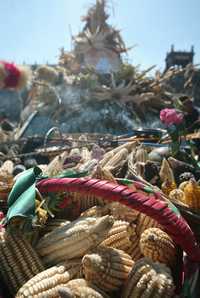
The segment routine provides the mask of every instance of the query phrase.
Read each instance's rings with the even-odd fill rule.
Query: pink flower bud
[[[160,119],[164,125],[165,124],[167,126],[174,125],[172,124],[177,125],[181,123],[182,123],[183,119],[183,114],[178,112],[174,109],[170,109],[166,108],[166,109],[161,110],[160,115]]]

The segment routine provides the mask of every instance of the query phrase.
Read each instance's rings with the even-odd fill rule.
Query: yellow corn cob
[[[8,232],[4,230],[0,235],[0,262],[1,264],[0,269],[2,276],[4,279],[6,284],[10,290],[11,294],[15,294],[20,287],[28,280],[38,273],[44,270],[44,268],[36,253],[30,245],[25,239],[22,234],[17,231],[12,231]]]
[[[184,203],[185,201],[185,196],[184,192],[180,189],[176,189],[172,190],[169,194],[169,198],[173,201],[179,201]]]
[[[65,260],[83,256],[86,251],[95,247],[105,239],[114,222],[113,218],[110,216],[106,216],[99,218],[81,218],[74,222],[72,222],[66,226],[60,227],[42,237],[39,242],[37,246],[37,251],[43,258],[44,263],[48,265],[53,265]]]
[[[168,196],[173,189],[174,191],[177,187],[175,182],[171,182],[167,180],[164,182],[163,181],[161,188],[164,194],[166,194]]]
[[[188,183],[188,181],[185,181],[181,183],[178,188],[184,192],[184,189],[185,187]]]
[[[164,158],[162,162],[161,167],[159,174],[162,182],[168,181],[170,184],[175,183],[175,180],[173,172],[167,160]]]
[[[156,261],[167,264],[168,265],[172,265],[175,260],[176,252],[176,248],[174,243],[170,236],[159,228],[149,228],[144,231],[141,236],[140,241],[140,247],[142,254],[146,257],[148,257],[154,261]]]
[[[134,233],[133,228],[132,229],[128,222],[122,221],[118,220],[120,221],[115,221],[105,240],[101,243],[102,245],[111,247],[122,250],[126,252],[132,244],[130,240],[131,235]]]
[[[16,298],[35,298],[33,297],[41,298],[46,297],[44,298],[59,297],[58,290],[60,286],[65,286],[69,280],[75,277],[79,271],[80,269],[81,260],[74,260],[66,263],[60,264],[57,265],[46,270],[41,272],[32,278],[21,287],[18,292],[16,296]]]
[[[73,297],[80,298],[109,298],[104,292],[93,285],[92,285],[85,280],[83,279],[76,279],[69,281],[66,285],[66,286],[58,289],[58,292],[61,298],[63,297],[63,298],[67,297],[68,298],[75,298]]]
[[[83,272],[85,279],[89,281],[96,285],[101,289],[107,292],[111,292],[120,288],[120,287],[127,279],[130,271],[134,263],[130,256],[121,250],[113,249],[115,248],[99,246],[93,253],[85,255],[82,260]]]
[[[128,280],[124,287],[121,298],[149,298],[153,297],[158,298],[170,298],[174,297],[174,290],[175,288],[173,283],[173,279],[171,275],[171,272],[169,268],[163,264],[153,262],[147,258],[143,258],[135,263],[131,272],[130,272]]]
[[[194,210],[199,210],[200,208],[200,187],[195,180],[191,179],[186,185],[184,189],[185,201],[186,204],[191,208],[196,209]]]

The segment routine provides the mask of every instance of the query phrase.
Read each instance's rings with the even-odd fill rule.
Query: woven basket
[[[149,216],[158,222],[163,228],[173,239],[177,244],[179,248],[179,264],[177,265],[177,269],[175,281],[177,288],[177,293],[180,293],[183,283],[183,267],[189,275],[192,271],[182,266],[183,262],[182,255],[182,251],[186,252],[189,260],[187,267],[190,268],[191,264],[196,266],[200,261],[200,248],[191,229],[183,217],[172,210],[167,200],[162,199],[159,193],[149,193],[148,195],[141,191],[136,190],[136,188],[130,188],[127,186],[119,185],[103,180],[87,178],[52,178],[50,179],[46,179],[40,180],[37,184],[37,188],[42,195],[46,195],[49,193],[55,193],[70,192],[83,194],[83,200],[84,198],[84,194],[91,194],[108,201],[115,201],[141,212]],[[180,296],[178,297],[198,298],[200,296]],[[199,288],[198,283],[198,279],[195,279],[195,288]]]
[[[37,187],[41,194],[45,195],[49,193],[72,192],[82,193],[84,198],[84,194],[91,194],[108,201],[115,201],[141,212],[149,216],[158,222],[163,228],[172,238],[179,247],[180,255],[175,281],[177,288],[177,293],[180,293],[183,283],[183,276],[188,279],[191,278],[184,275],[183,267],[182,250],[187,254],[189,262],[187,262],[188,266],[200,262],[200,248],[190,227],[182,216],[177,214],[171,209],[167,200],[166,201],[157,193],[153,193],[146,195],[142,192],[140,192],[123,185],[118,185],[109,182],[96,179],[84,178],[62,178],[60,179],[45,179],[38,182]],[[198,283],[196,279],[195,288],[198,287]],[[181,297],[189,297],[191,296],[178,296]],[[195,295],[190,297],[200,297]],[[193,283],[193,274],[191,283]]]

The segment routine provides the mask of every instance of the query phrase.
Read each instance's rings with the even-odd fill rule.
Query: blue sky
[[[129,58],[132,63],[136,65],[140,64],[142,69],[150,66],[156,64],[158,69],[163,69],[166,52],[170,49],[171,44],[175,43],[175,49],[189,50],[192,44],[195,46],[195,63],[200,62],[200,19],[199,15],[200,7],[200,0],[110,0],[111,23],[122,31],[123,36],[127,46],[138,45],[129,54]],[[70,29],[74,35],[81,30],[83,25],[80,20],[80,16],[84,15],[90,5],[95,0],[0,0],[0,59],[5,59],[21,63],[24,61],[27,63],[34,63],[35,61],[39,63],[56,63],[59,53],[59,48],[63,47],[67,50],[71,49]]]

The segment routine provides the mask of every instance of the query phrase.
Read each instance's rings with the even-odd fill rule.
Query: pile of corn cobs
[[[17,219],[0,232],[0,248],[1,276],[9,290],[11,297],[95,297],[175,297],[175,283],[173,279],[175,272],[178,256],[177,247],[169,235],[164,232],[157,222],[145,215],[115,202],[110,203],[91,194],[65,193],[61,192],[56,195],[55,201],[61,202],[67,196],[67,204],[62,207],[49,210],[43,207],[42,200],[48,202],[49,198],[36,197],[36,210],[38,222],[33,228],[31,236],[22,232],[19,228],[22,219]],[[86,146],[79,149],[73,149],[53,158],[49,165],[41,166],[45,174],[51,177],[57,175],[67,168],[79,171],[86,171],[91,178],[105,179],[117,184],[120,179],[125,178],[142,181],[158,189],[158,185],[168,197],[177,200],[195,209],[199,209],[198,195],[199,191],[198,174],[194,172],[192,167],[184,163],[167,156],[168,153],[154,150],[147,150],[136,142],[130,142],[106,152],[95,144],[92,149]],[[162,153],[166,157],[162,160]],[[177,190],[177,184],[181,184]]]

